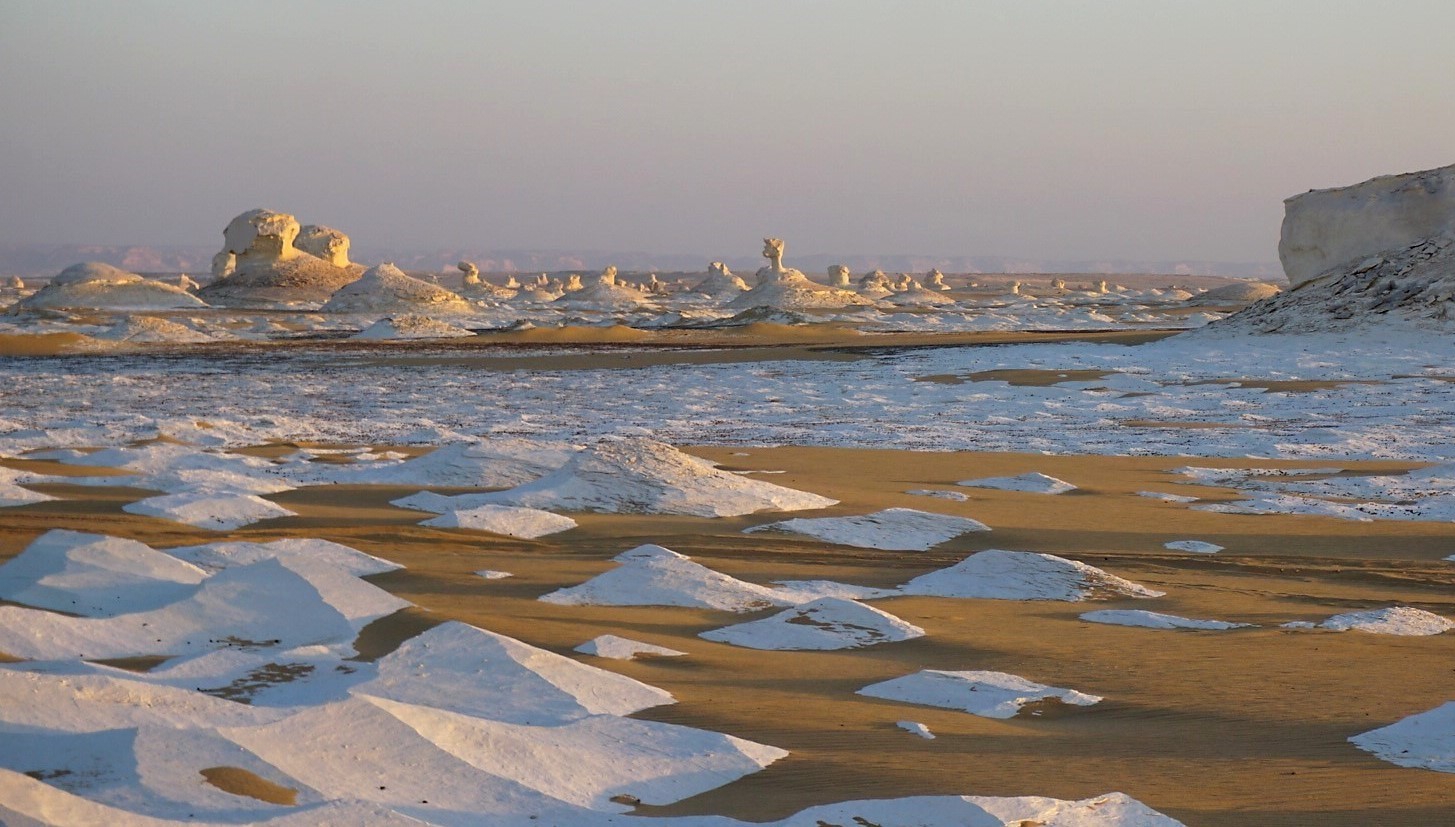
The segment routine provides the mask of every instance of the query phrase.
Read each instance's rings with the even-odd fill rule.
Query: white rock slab
[[[1223,630],[1249,627],[1251,624],[1212,620],[1194,619],[1143,610],[1099,610],[1080,614],[1081,619],[1096,623],[1162,629]]]
[[[12,482],[0,479],[0,507],[6,507],[19,506],[55,500],[59,498],[28,489]]]
[[[966,800],[978,805],[1003,821],[1005,825],[1041,825],[1045,827],[1185,827],[1182,823],[1158,812],[1123,793],[1115,792],[1075,801],[1067,801],[1035,796],[1011,797],[991,797],[967,796]]]
[[[1318,623],[1317,627],[1337,631],[1355,630],[1370,633],[1403,636],[1425,636],[1441,634],[1455,627],[1455,623],[1441,616],[1411,607],[1398,606],[1338,614]]]
[[[279,559],[290,565],[297,563],[325,566],[356,577],[378,574],[401,569],[400,565],[335,542],[313,538],[287,538],[263,543],[240,541],[210,543],[196,546],[177,547],[166,550],[166,554],[189,562],[209,572],[270,559]]]
[[[670,657],[683,656],[687,653],[668,648],[609,634],[599,636],[576,647],[573,651],[610,659],[631,660],[641,656],[656,657]]]
[[[1140,491],[1136,494],[1141,497],[1161,500],[1165,502],[1176,503],[1189,503],[1197,501],[1198,497],[1161,492],[1147,491]]]
[[[378,660],[378,677],[355,688],[354,693],[516,723],[540,725],[570,721],[594,714],[623,715],[676,701],[668,692],[518,641],[459,622],[447,622],[405,642],[394,652]]]
[[[527,539],[532,539],[573,529],[578,525],[574,519],[538,509],[487,504],[467,509],[452,509],[437,517],[423,521],[421,525],[444,528],[463,528]]]
[[[1048,494],[1060,494],[1077,489],[1075,485],[1038,472],[1032,472],[1024,474],[1006,477],[994,477],[966,480],[956,483],[962,486],[1021,492]]]
[[[199,492],[164,495],[146,499],[126,505],[122,510],[135,514],[157,517],[216,531],[229,531],[263,520],[297,515],[288,509],[254,495]]]
[[[957,502],[965,502],[970,499],[968,495],[962,492],[948,490],[934,489],[913,489],[904,492],[911,495],[931,497],[949,500]]]
[[[531,483],[483,497],[487,502],[553,510],[578,510],[617,513],[676,514],[709,517],[733,516],[764,511],[792,511],[833,506],[837,501],[723,471],[711,463],[649,438],[607,438],[573,456],[563,467]]]
[[[1055,699],[1070,705],[1088,706],[1099,702],[1102,698],[1072,690],[1043,685],[1012,674],[990,671],[957,671],[923,670],[916,673],[858,689],[858,694],[890,700],[960,710],[984,717],[997,718],[1012,718],[1025,705],[1046,699]]]
[[[284,712],[248,706],[186,689],[149,683],[119,670],[112,674],[98,674],[89,670],[76,675],[59,670],[55,673],[18,668],[0,669],[0,722],[18,728],[42,729],[55,732],[82,733],[150,726],[177,728],[203,728],[221,726],[248,726],[279,720]]]
[[[660,546],[649,544],[626,551],[614,558],[620,565],[577,586],[560,589],[542,596],[539,600],[563,605],[678,606],[744,612],[793,604],[794,600],[766,587],[746,582],[709,569],[678,553]]]
[[[698,635],[705,639],[754,649],[773,650],[834,650],[866,647],[877,644],[911,639],[924,636],[924,630],[881,610],[850,600],[832,597],[826,597],[791,608],[767,618],[704,632]]]
[[[1171,550],[1203,554],[1214,554],[1225,549],[1221,546],[1210,542],[1192,540],[1181,540],[1164,543],[1164,548]]]
[[[918,736],[924,739],[931,740],[936,738],[932,731],[925,725],[919,722],[905,720],[897,722],[898,727],[910,733]]]
[[[497,570],[482,569],[475,572],[475,574],[487,580],[494,580],[503,579],[514,576],[513,573]]]
[[[884,550],[923,551],[966,533],[990,530],[988,526],[972,519],[903,508],[891,508],[863,516],[812,518],[797,518],[748,528],[743,533],[770,531],[798,534],[837,544]]]
[[[190,596],[207,575],[202,569],[133,540],[55,528],[35,539],[18,555],[0,567],[0,599],[88,617],[108,617],[160,607]]]
[[[493,776],[506,778],[558,800],[604,812],[626,812],[630,807],[610,799],[627,794],[649,805],[664,805],[719,786],[760,769],[789,754],[784,750],[716,733],[669,724],[634,720],[613,715],[595,715],[548,727],[519,725],[376,699],[377,704],[444,751]]]
[[[1447,773],[1455,773],[1455,700],[1430,710],[1403,719],[1387,726],[1353,736],[1347,739],[1360,748],[1398,766],[1427,769]]]
[[[225,570],[205,579],[190,597],[157,609],[103,618],[76,618],[45,611],[0,605],[0,651],[17,657],[35,659],[97,659],[152,655],[191,654],[229,646],[272,648],[352,640],[356,631],[340,608],[329,604],[306,578],[274,559]]]
[[[956,565],[916,577],[900,589],[903,594],[949,597],[1024,600],[1078,601],[1116,596],[1157,597],[1164,594],[1083,563],[1047,554],[992,549],[973,554]]]

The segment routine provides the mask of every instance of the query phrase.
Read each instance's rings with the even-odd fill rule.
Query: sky
[[[792,253],[1028,256],[1041,258],[1274,261],[1283,197],[1380,175],[1455,163],[1455,4],[1445,0],[1009,0],[1005,2],[866,0],[627,0],[211,2],[0,0],[0,243],[220,245],[222,228],[237,213],[260,206],[343,229],[359,247],[650,251],[721,256],[755,253],[765,235],[784,236]]]

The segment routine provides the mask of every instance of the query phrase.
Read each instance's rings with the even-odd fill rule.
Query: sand
[[[1455,775],[1394,767],[1348,744],[1346,738],[1450,701],[1455,635],[1409,638],[1280,629],[1276,624],[1389,605],[1409,605],[1455,618],[1455,567],[1440,560],[1455,547],[1455,525],[1207,513],[1137,495],[1138,490],[1175,491],[1218,501],[1239,499],[1227,489],[1174,484],[1185,458],[1060,457],[1003,453],[927,453],[841,449],[693,448],[730,469],[784,471],[763,479],[841,500],[815,516],[857,515],[888,507],[918,508],[977,519],[992,527],[914,554],[830,546],[807,538],[740,531],[783,516],[767,514],[722,519],[580,514],[577,529],[533,541],[418,526],[419,513],[388,505],[415,488],[336,486],[300,489],[268,497],[298,514],[223,534],[129,514],[120,508],[146,493],[122,487],[34,486],[63,500],[0,510],[0,558],[8,559],[47,528],[70,528],[135,538],[161,548],[222,540],[320,536],[406,566],[368,580],[417,605],[367,627],[358,647],[365,657],[379,657],[422,629],[455,618],[565,654],[589,638],[610,633],[688,653],[682,658],[612,661],[573,655],[672,692],[680,701],[636,716],[712,729],[791,750],[792,755],[755,775],[671,806],[638,812],[726,814],[757,820],[781,817],[810,805],[857,798],[922,794],[1043,795],[1073,799],[1117,789],[1191,825],[1429,824],[1455,821]],[[693,609],[559,606],[534,599],[607,570],[613,555],[644,542],[661,543],[719,571],[761,584],[778,579],[829,579],[887,588],[991,546],[1069,556],[1169,594],[1162,599],[1064,603],[898,597],[871,604],[927,631],[923,638],[846,652],[757,651],[701,640],[702,631],[757,617]],[[856,689],[923,669],[1002,671],[1104,697],[1094,708],[1041,704],[1037,714],[1002,720],[857,696]],[[1107,608],[1133,608],[1259,624],[1258,628],[1213,632],[1150,630],[1081,622],[1081,612]],[[1068,480],[1080,488],[1058,497],[973,488],[963,503],[904,494],[909,488],[951,488],[955,480],[1034,471]],[[216,768],[210,783],[268,800],[287,797],[227,768]],[[1197,460],[1207,466],[1327,467],[1328,461]],[[1191,537],[1226,547],[1214,556],[1168,551],[1163,543]],[[1350,472],[1404,470],[1411,462],[1339,462]],[[938,737],[926,741],[898,727],[906,719],[923,723]],[[513,572],[509,579],[487,581],[474,573],[485,568]],[[29,470],[71,468],[33,461]]]

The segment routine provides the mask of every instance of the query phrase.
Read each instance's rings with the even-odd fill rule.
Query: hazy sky
[[[360,246],[635,250],[752,256],[765,234],[783,235],[799,253],[989,255],[1065,258],[1273,260],[1284,196],[1383,174],[1455,163],[1455,1],[1125,0],[971,2],[528,0],[521,2],[89,2],[0,0],[0,241],[217,245],[231,216],[259,205],[346,230]]]

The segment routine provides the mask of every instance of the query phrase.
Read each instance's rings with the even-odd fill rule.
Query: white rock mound
[[[595,279],[576,290],[571,290],[569,285],[566,293],[553,303],[576,309],[616,310],[633,308],[650,302],[651,298],[645,293],[632,287],[617,282],[618,271],[616,267],[608,265]]]
[[[1400,766],[1433,770],[1438,772],[1455,773],[1455,700],[1430,710],[1406,718],[1390,725],[1350,737],[1350,742],[1385,761]]]
[[[1387,251],[1405,249],[1433,237],[1455,233],[1455,165],[1430,170],[1378,177],[1350,186],[1310,191],[1287,199],[1279,246],[1280,259],[1289,282],[1295,287],[1336,269],[1343,268]]]
[[[89,617],[111,617],[121,614],[158,608],[191,595],[207,575],[201,568],[133,540],[53,528],[30,543],[21,553],[0,567],[0,598],[29,606]]]
[[[67,267],[44,287],[17,303],[16,310],[31,309],[161,310],[207,307],[206,303],[182,288],[161,282],[147,279],[100,262],[85,262]]]
[[[741,278],[733,274],[729,268],[721,261],[710,262],[708,275],[693,288],[693,292],[703,294],[715,298],[724,298],[733,297],[746,291],[750,288]]]
[[[610,659],[631,660],[640,657],[674,657],[683,656],[687,653],[676,650],[614,635],[607,634],[599,636],[576,647],[573,651],[581,653]]]
[[[1436,614],[1406,606],[1398,606],[1379,609],[1357,611],[1334,615],[1317,624],[1317,627],[1337,631],[1355,630],[1369,633],[1402,636],[1425,636],[1441,634],[1455,628],[1455,622]]]
[[[732,516],[770,510],[787,511],[822,508],[837,504],[835,500],[751,479],[718,469],[711,463],[649,438],[606,438],[574,455],[563,467],[539,479],[510,490],[481,495],[479,501],[551,510],[574,510],[619,513],[676,514],[710,517]]]
[[[1173,615],[1142,610],[1100,610],[1081,614],[1081,619],[1091,622],[1114,625],[1159,629],[1224,630],[1247,627],[1251,624],[1213,620],[1193,619]]]
[[[620,565],[577,586],[560,589],[542,596],[540,601],[564,605],[655,606],[675,606],[744,612],[794,604],[794,600],[769,588],[743,581],[707,568],[676,552],[660,546],[648,544],[627,551],[613,558]]]
[[[1031,472],[1015,476],[983,478],[959,481],[957,485],[969,487],[1046,494],[1062,494],[1076,489],[1075,485],[1051,476],[1036,472]]]
[[[392,264],[384,263],[369,269],[358,279],[338,289],[318,311],[323,313],[376,314],[418,313],[428,315],[458,316],[471,314],[476,309],[467,300],[440,286],[409,276]]]

